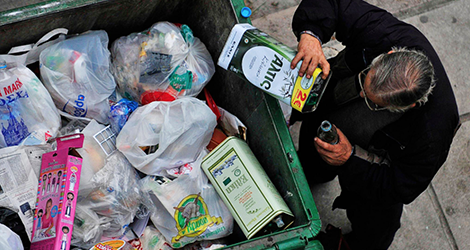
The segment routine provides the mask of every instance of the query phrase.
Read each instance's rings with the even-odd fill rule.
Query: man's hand
[[[315,137],[314,142],[316,148],[321,157],[324,161],[330,165],[335,166],[341,166],[350,158],[352,150],[352,146],[346,136],[342,133],[343,132],[336,127],[339,137],[339,141],[337,145],[332,145],[328,143],[323,141],[317,137]]]
[[[299,71],[299,76],[303,76],[306,72],[306,78],[311,78],[315,69],[316,69],[319,64],[323,71],[322,79],[326,79],[328,75],[330,70],[330,66],[324,55],[320,42],[318,39],[308,34],[302,34],[298,46],[298,53],[294,58],[291,63],[291,68],[294,69],[300,60],[303,60],[302,64]]]

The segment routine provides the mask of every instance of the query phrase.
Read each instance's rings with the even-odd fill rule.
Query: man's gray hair
[[[370,88],[372,92],[388,104],[387,109],[394,112],[404,111],[408,109],[410,105],[415,103],[422,105],[427,102],[429,96],[435,85],[434,69],[428,57],[420,51],[403,48],[392,48],[393,53],[383,54],[375,58],[370,66],[372,71]]]

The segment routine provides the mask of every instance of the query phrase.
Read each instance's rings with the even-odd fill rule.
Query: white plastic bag
[[[158,175],[162,170],[174,168],[195,160],[199,154],[210,141],[213,131],[216,126],[216,117],[207,105],[196,98],[190,97],[186,97],[170,102],[154,102],[138,108],[134,111],[117,138],[117,147],[127,158],[132,165],[140,171],[149,175]],[[147,152],[143,152],[146,148]]]
[[[33,72],[23,65],[18,65],[8,69],[7,64],[0,65],[0,122],[2,126],[0,137],[0,147],[5,147],[23,144],[26,145],[35,145],[45,143],[49,137],[55,136],[60,126],[60,117],[49,94],[40,81]]]
[[[154,101],[170,101],[180,96],[197,96],[215,73],[215,67],[212,59],[204,44],[198,38],[194,37],[190,28],[186,24],[180,27],[168,22],[158,22],[145,32],[131,34],[120,38],[114,42],[111,49],[113,60],[113,71],[118,87],[118,91],[125,98],[139,102],[144,105]]]
[[[58,109],[75,117],[86,117],[95,119],[102,123],[107,123],[107,114],[110,110],[108,99],[115,89],[116,85],[113,77],[110,72],[110,53],[107,48],[109,40],[106,31],[89,31],[78,36],[62,41],[47,48],[41,52],[39,60],[40,66],[41,76],[46,87],[49,91]]]
[[[0,224],[0,249],[5,250],[24,250],[23,245],[20,237],[14,232],[3,224]]]
[[[157,207],[157,213],[150,217],[152,221],[157,228],[165,237],[168,243],[175,248],[179,248],[196,241],[218,239],[226,236],[232,233],[233,227],[233,217],[203,172],[200,166],[203,158],[208,152],[203,151],[195,162],[180,167],[179,176],[171,182],[168,178],[166,182],[158,177],[149,176],[142,179],[143,189],[150,192],[152,199]]]

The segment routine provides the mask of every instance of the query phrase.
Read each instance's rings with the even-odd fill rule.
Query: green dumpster
[[[207,47],[215,62],[219,56],[234,24],[251,20],[241,17],[240,12],[244,5],[243,0],[199,0],[195,1],[183,0],[55,0],[50,1],[31,0],[8,3],[0,9],[0,36],[3,40],[0,44],[0,53],[6,54],[11,47],[34,42],[48,32],[56,28],[67,28],[70,34],[79,33],[89,30],[106,30],[111,42],[121,36],[148,29],[154,22],[165,21],[188,24],[196,35]],[[322,227],[317,210],[305,176],[299,161],[281,110],[278,103],[275,99],[240,79],[232,73],[216,66],[216,72],[208,87],[217,104],[237,116],[248,128],[248,142],[252,150],[285,200],[295,216],[295,223],[287,230],[262,237],[247,240],[239,228],[235,227],[233,235],[229,237],[229,249],[323,249],[320,243],[314,239]]]

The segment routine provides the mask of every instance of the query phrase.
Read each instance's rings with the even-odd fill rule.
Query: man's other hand
[[[343,132],[336,127],[338,134],[339,138],[339,142],[337,144],[333,145],[323,141],[317,137],[315,137],[314,142],[315,147],[323,160],[330,165],[335,166],[341,166],[350,158],[352,150],[352,146],[346,136],[342,133]]]
[[[308,34],[302,34],[298,46],[298,50],[297,54],[294,58],[291,63],[291,68],[294,69],[300,60],[303,60],[299,72],[299,76],[303,76],[305,73],[307,78],[311,78],[315,69],[316,69],[318,65],[322,68],[323,73],[322,78],[326,79],[328,75],[330,70],[330,66],[324,55],[321,45],[320,41],[316,38]]]

